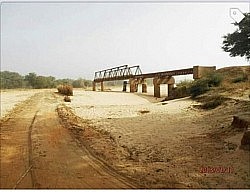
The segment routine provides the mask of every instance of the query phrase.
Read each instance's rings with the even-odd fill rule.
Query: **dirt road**
[[[111,170],[101,162],[90,155],[87,149],[83,147],[79,147],[76,140],[70,135],[68,130],[61,125],[56,110],[56,108],[60,102],[53,92],[44,92],[36,94],[13,111],[9,118],[1,121],[1,166],[0,188],[79,188],[90,188],[95,189],[102,188],[135,188],[127,180]]]

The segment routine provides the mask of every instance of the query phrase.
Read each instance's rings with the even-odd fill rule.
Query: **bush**
[[[197,80],[193,82],[190,88],[190,93],[192,98],[196,98],[195,97],[202,94],[206,92],[211,88],[209,87],[216,87],[220,85],[223,79],[223,78],[220,74],[214,73],[210,73],[205,77],[201,79]]]
[[[57,88],[58,92],[64,95],[69,96],[73,96],[73,87],[70,85],[59,85]]]
[[[183,80],[176,84],[177,87],[184,87],[188,88],[191,87],[191,86],[193,82],[193,80]]]
[[[177,83],[175,88],[173,88],[171,95],[170,95],[165,99],[163,101],[175,99],[181,98],[185,97],[190,96],[190,88],[193,82],[193,80],[184,80]]]
[[[188,88],[185,86],[179,86],[181,87],[176,87],[172,90],[172,94],[170,98],[170,99],[174,99],[186,97],[190,95],[190,91],[189,88]]]
[[[237,77],[232,80],[232,83],[235,83],[244,82],[248,80],[248,78],[246,74],[242,74],[242,75]]]
[[[202,94],[208,91],[209,90],[208,81],[207,79],[200,79],[195,81],[194,81],[190,88],[190,93],[192,98],[198,97],[197,96]]]
[[[205,103],[200,107],[203,109],[213,109],[217,107],[223,103],[226,99],[222,96],[218,95],[213,95],[215,96],[211,96],[206,99],[207,100],[203,102]]]
[[[220,85],[223,79],[222,75],[221,75],[217,73],[211,73],[207,75],[206,78],[208,82],[208,86],[210,87],[214,86],[216,87]]]

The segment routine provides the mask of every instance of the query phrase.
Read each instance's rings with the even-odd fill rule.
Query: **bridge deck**
[[[100,72],[104,72],[105,74],[105,75],[102,76],[98,75],[95,76],[94,82],[98,83],[99,82],[107,81],[122,80],[126,80],[132,78],[142,79],[159,77],[160,78],[170,76],[184,75],[193,74],[193,68],[188,68],[186,69],[176,70],[160,72],[151,73],[143,74],[122,73],[117,74],[119,75],[114,75],[113,71],[110,75],[107,75],[107,71],[106,73],[105,72],[105,70],[104,70]],[[97,74],[101,73],[99,72],[95,73]]]

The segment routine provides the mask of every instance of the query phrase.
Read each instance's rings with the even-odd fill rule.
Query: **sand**
[[[119,147],[115,153],[124,155],[118,160],[112,160],[112,154],[106,154],[109,163],[114,165],[116,169],[133,177],[144,187],[153,188],[239,188],[250,187],[248,183],[249,175],[245,170],[249,169],[249,152],[245,151],[239,149],[240,141],[243,133],[231,134],[230,127],[233,115],[249,110],[244,103],[240,105],[239,101],[230,101],[225,105],[209,111],[196,109],[192,106],[199,104],[189,98],[185,98],[163,102],[149,102],[155,100],[147,94],[112,92],[101,92],[75,91],[72,98],[72,102],[67,104],[76,115],[81,118],[90,120],[92,126],[102,133],[109,134]],[[208,174],[201,171],[203,167],[210,167],[229,168],[235,170],[231,173],[223,174],[225,173]],[[103,153],[99,149],[103,147],[96,140],[92,145],[93,149]],[[94,140],[90,136],[89,140]]]
[[[196,103],[190,99],[186,98],[166,102],[154,103],[150,102],[150,101],[135,94],[118,92],[102,92],[82,91],[78,90],[74,91],[74,95],[71,103],[67,103],[67,106],[71,107],[75,114],[82,118],[87,119],[97,120],[102,119],[123,118],[130,117],[137,117],[143,115],[144,113],[157,114],[173,114],[180,113],[186,110],[192,105]],[[144,94],[145,97],[148,94]]]
[[[35,94],[39,92],[45,91],[43,90],[37,90],[33,89],[31,90],[27,90],[23,89],[25,90],[1,90],[1,118],[8,114],[10,111],[20,103],[26,100]]]
[[[76,89],[72,98],[72,103],[63,103],[68,106],[75,115],[87,121],[86,128],[82,139],[89,142],[89,148],[95,152],[96,151],[119,173],[127,175],[136,180],[138,184],[144,188],[249,188],[249,151],[241,150],[239,147],[243,132],[238,132],[231,129],[230,126],[233,116],[249,112],[249,103],[233,100],[226,101],[226,104],[212,110],[200,110],[192,106],[199,104],[188,98],[184,98],[176,100],[163,102],[157,102],[161,99],[155,99],[147,94],[140,95],[136,93],[108,92],[95,92]],[[3,92],[1,102],[2,108],[1,113],[9,110],[27,98],[35,94],[37,90],[31,91]],[[233,171],[229,173],[205,173],[201,171],[205,168],[209,167],[229,168]],[[109,150],[110,145],[102,141],[102,136],[95,137],[90,129],[95,129],[113,142],[117,146]],[[56,95],[62,104],[63,102],[63,96]],[[50,100],[51,104],[57,104]],[[52,93],[56,90],[50,90]]]

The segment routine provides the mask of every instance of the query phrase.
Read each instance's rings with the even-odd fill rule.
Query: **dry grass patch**
[[[227,100],[229,99],[224,97],[223,96],[218,94],[208,95],[206,95],[208,94],[201,96],[195,99],[196,100],[199,102],[201,102],[201,105],[196,106],[201,109],[209,110],[214,109],[221,105]]]
[[[215,96],[208,97],[204,104],[202,105],[201,106],[202,109],[208,109],[206,110],[210,109],[213,109],[221,105],[221,104],[227,99],[220,95],[213,95]]]
[[[57,88],[58,92],[61,94],[68,96],[73,96],[73,87],[70,85],[59,85]]]

